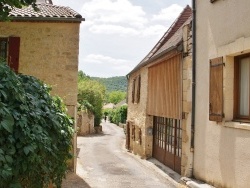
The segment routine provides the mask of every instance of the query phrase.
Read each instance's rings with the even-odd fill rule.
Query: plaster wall
[[[233,121],[233,107],[234,99],[233,95],[234,87],[234,57],[243,54],[250,52],[250,25],[248,23],[250,15],[250,11],[249,0],[236,1],[230,0],[218,0],[213,3],[209,1],[196,1],[197,5],[197,50],[196,89],[195,140],[194,161],[194,176],[198,179],[202,180],[217,187],[229,187],[240,188],[249,186],[250,170],[250,147],[250,123],[241,123]],[[222,123],[209,121],[209,59],[223,56],[224,65],[223,70],[223,97],[224,103],[223,108],[225,116]]]
[[[60,96],[64,101],[68,109],[68,114],[76,120],[77,90],[78,55],[79,51],[79,23],[68,23],[28,22],[0,22],[0,37],[4,37],[15,36],[20,37],[19,73],[21,73],[34,76],[40,79],[52,87],[52,94]],[[75,135],[73,140],[74,146],[74,154],[76,157],[76,137]],[[74,169],[75,169],[75,162],[71,162]]]

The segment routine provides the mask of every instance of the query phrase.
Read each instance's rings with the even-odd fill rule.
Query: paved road
[[[174,185],[161,175],[155,171],[144,165],[139,161],[140,159],[135,158],[124,149],[125,137],[123,130],[119,127],[113,124],[109,123],[103,123],[103,134],[96,135],[84,137],[78,137],[78,150],[80,149],[78,157],[78,161],[77,174],[92,188],[162,188],[170,188],[175,187]]]

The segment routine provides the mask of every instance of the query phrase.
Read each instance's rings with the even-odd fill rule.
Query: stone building
[[[250,99],[249,91],[250,53],[250,26],[249,22],[250,14],[250,4],[249,0],[243,0],[239,1],[229,0],[225,1],[221,0],[200,1],[196,0],[196,7],[197,24],[196,33],[197,38],[196,47],[196,99],[195,128],[194,177],[198,179],[202,180],[217,187],[231,187],[238,188],[249,187],[250,169],[250,120]]]
[[[68,114],[75,118],[76,118],[77,105],[77,79],[78,65],[79,43],[79,31],[80,23],[85,20],[82,16],[70,8],[61,6],[53,5],[51,0],[38,0],[37,5],[39,11],[34,11],[32,7],[25,7],[21,9],[13,8],[9,15],[10,21],[6,22],[0,22],[0,55],[7,61],[9,66],[16,72],[34,76],[42,80],[47,84],[52,85],[52,94],[60,96],[64,101],[68,109]],[[74,139],[74,153],[76,153],[76,136]],[[71,165],[75,167],[75,162]]]
[[[191,108],[191,57],[192,52],[191,39],[191,19],[192,12],[191,8],[187,6],[159,41],[143,60],[128,74],[128,112],[126,133],[126,145],[127,149],[134,153],[139,155],[143,158],[153,157],[184,176],[192,176],[190,171],[192,164],[193,155],[190,149],[190,140],[191,130],[190,126]]]

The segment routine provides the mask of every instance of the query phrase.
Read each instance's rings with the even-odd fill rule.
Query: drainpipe
[[[192,13],[193,17],[192,26],[192,37],[193,41],[192,46],[192,105],[191,122],[191,151],[194,152],[194,142],[195,124],[195,111],[196,87],[196,1],[194,0],[192,0]],[[194,164],[194,156],[193,154],[192,167]],[[192,168],[192,175],[193,173],[193,166]]]

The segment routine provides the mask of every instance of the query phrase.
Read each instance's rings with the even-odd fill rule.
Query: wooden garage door
[[[181,124],[180,120],[176,119],[167,118],[161,117],[156,117],[155,115],[153,125],[154,132],[153,137],[153,157],[160,161],[160,162],[169,167],[180,174],[181,172],[181,163],[182,141],[182,133]]]

